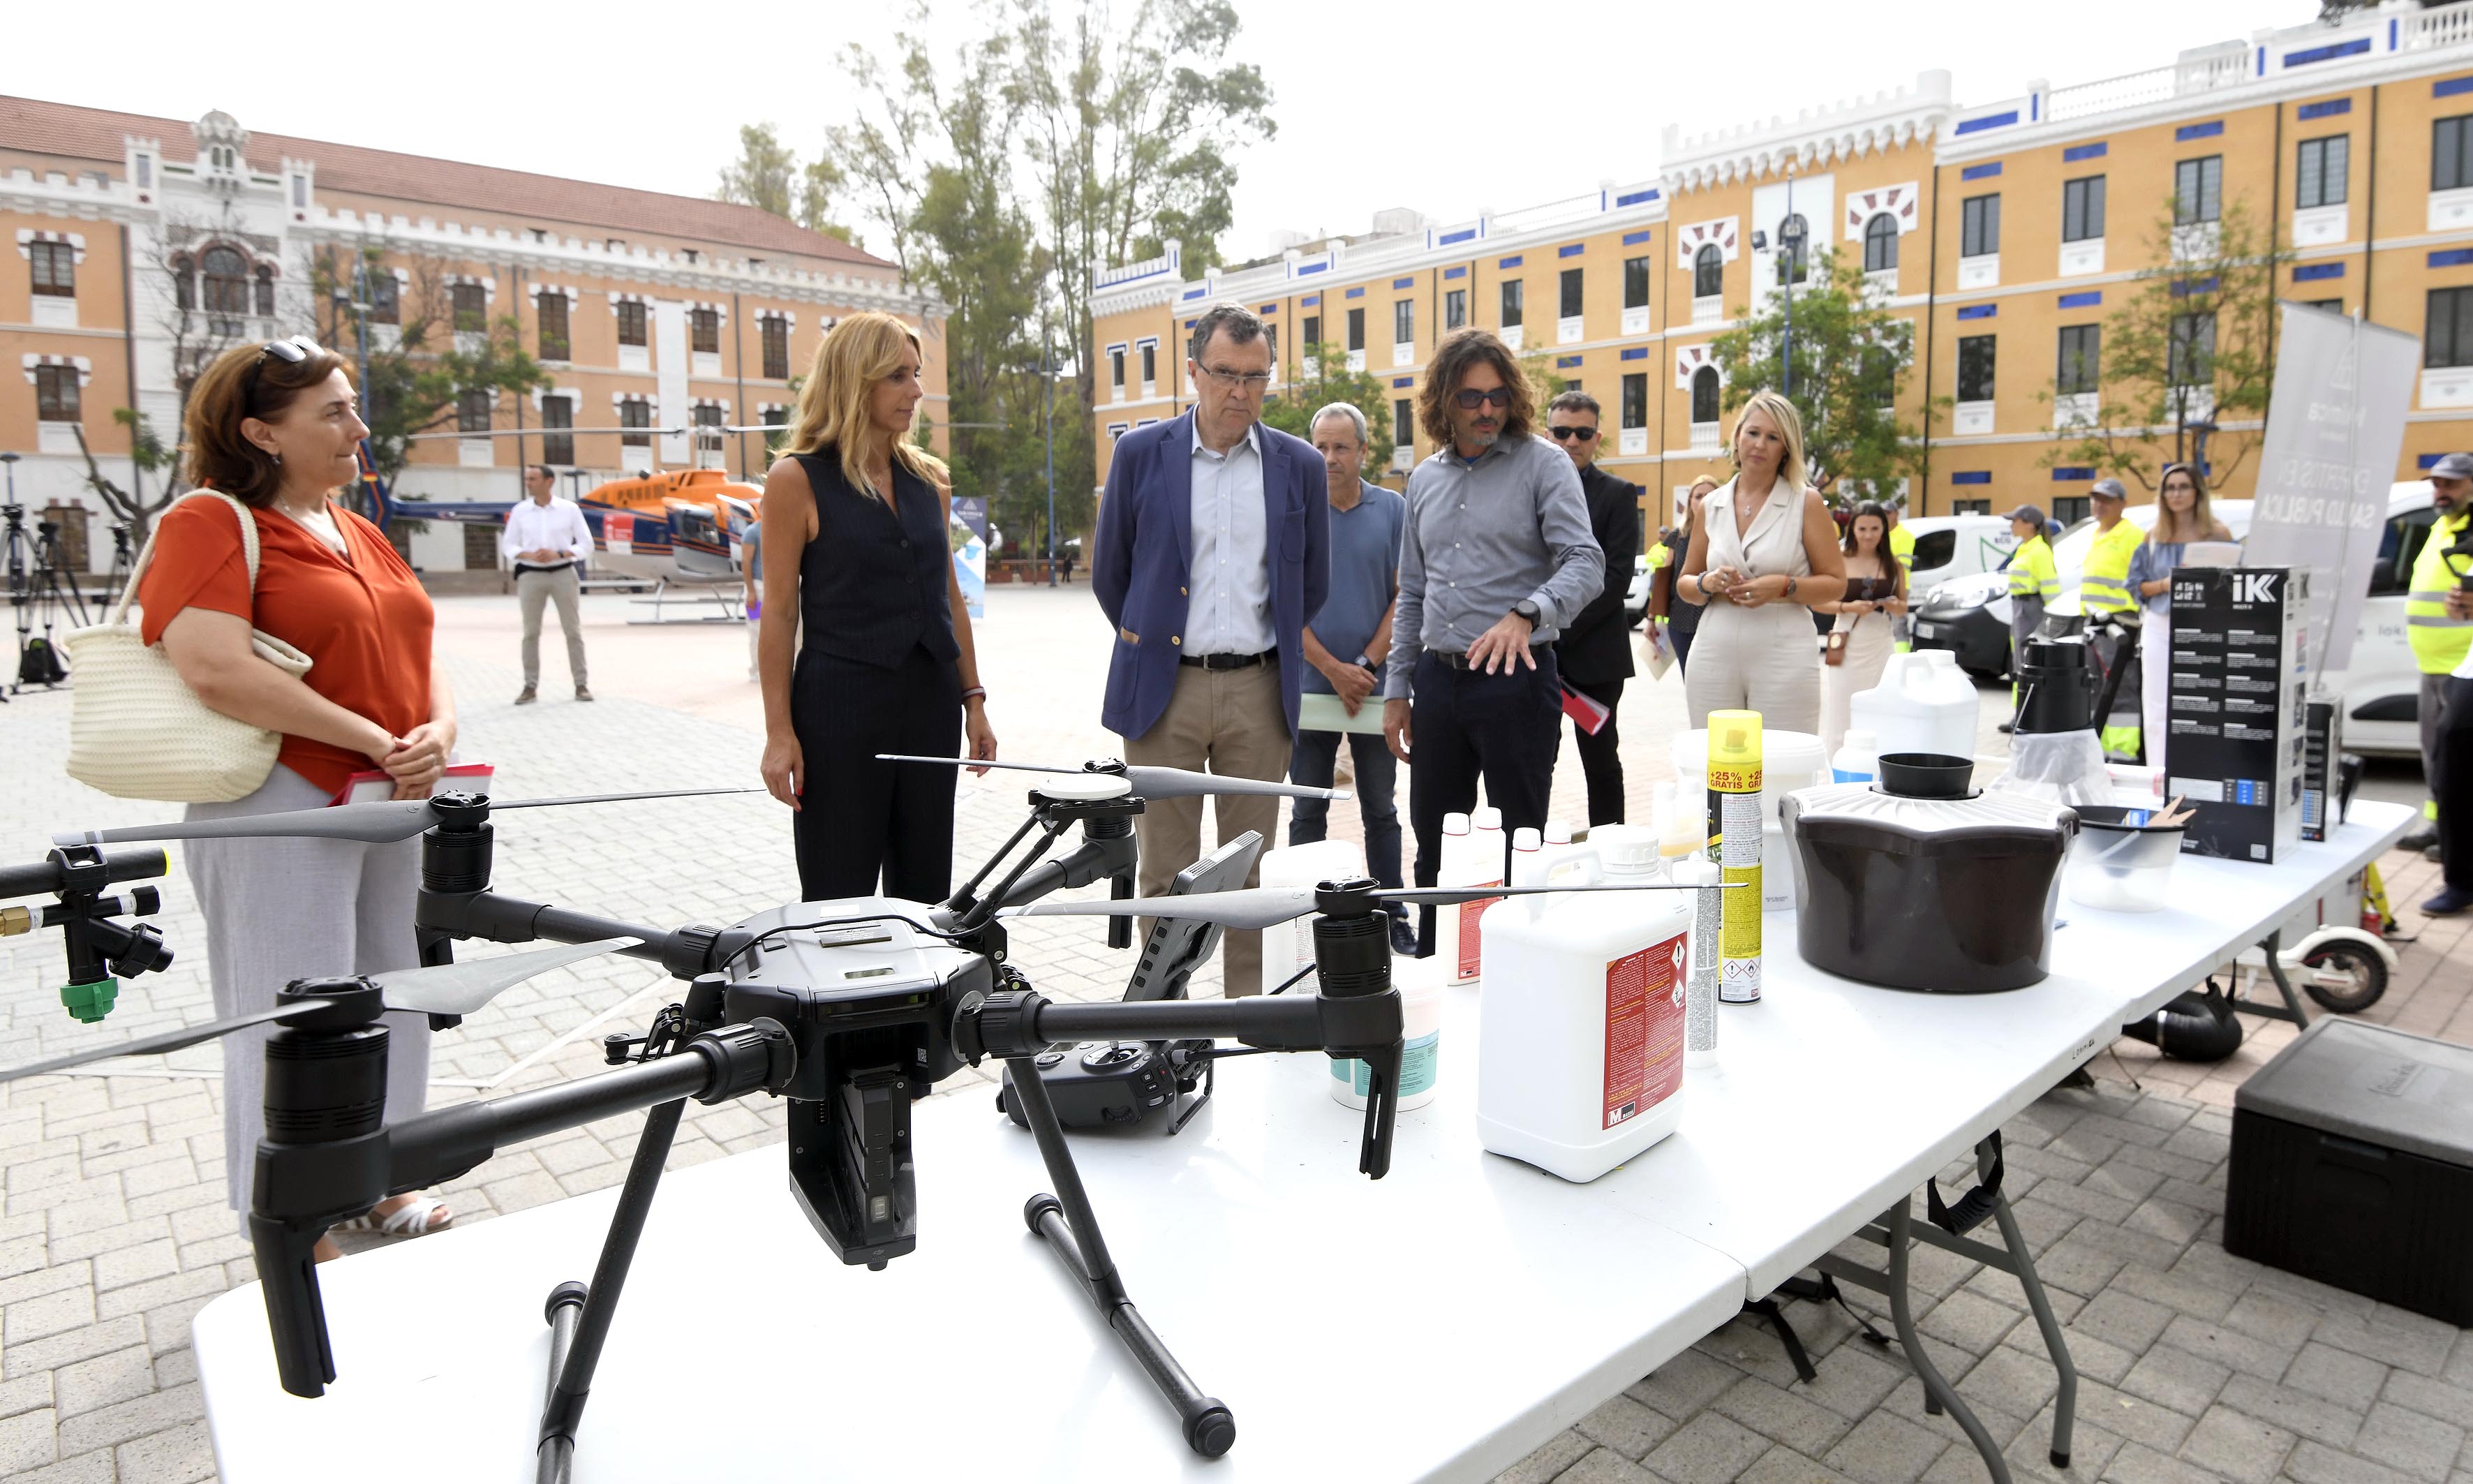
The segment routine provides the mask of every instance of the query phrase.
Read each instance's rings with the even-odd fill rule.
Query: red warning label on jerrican
[[[1687,967],[1688,935],[1680,935],[1608,963],[1606,969],[1604,1065],[1602,1129],[1610,1129],[1658,1105],[1681,1084],[1685,1015],[1682,988]]]
[[[1463,980],[1477,976],[1481,970],[1481,941],[1480,919],[1485,909],[1503,898],[1486,898],[1461,904],[1459,908],[1458,959],[1456,977]],[[1501,883],[1489,882],[1482,884],[1491,886]]]

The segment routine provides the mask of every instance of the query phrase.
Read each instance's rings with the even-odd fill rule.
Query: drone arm
[[[692,924],[671,930],[635,924],[491,892],[444,893],[422,889],[416,909],[417,927],[457,938],[514,944],[541,940],[577,944],[622,936],[640,940],[636,945],[614,951],[654,962],[677,978],[690,980],[710,970],[744,945],[751,935]]]

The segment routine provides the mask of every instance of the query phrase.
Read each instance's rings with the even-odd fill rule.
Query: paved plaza
[[[2244,1052],[2215,1068],[2163,1062],[2133,1041],[2095,1060],[2093,1089],[2053,1091],[2007,1127],[2008,1185],[2083,1376],[2075,1466],[2062,1475],[2043,1462],[2054,1382],[2015,1281],[1922,1248],[1913,1267],[1921,1327],[1938,1363],[2007,1448],[2023,1478],[2473,1482],[2473,1335],[2225,1255],[2220,1241],[2232,1089],[2292,1033],[2251,1018]],[[0,1476],[33,1481],[182,1481],[214,1476],[188,1332],[196,1310],[254,1274],[224,1197],[219,1054],[210,1046],[0,1088]],[[1968,1480],[1982,1469],[1949,1419],[1929,1417],[1901,1357],[1865,1340],[1845,1309],[1794,1302],[1786,1310],[1820,1367],[1816,1382],[1797,1383],[1775,1338],[1756,1323],[1731,1324],[1564,1431],[1501,1478],[1520,1481]],[[513,598],[442,599],[440,649],[460,699],[464,755],[495,764],[500,797],[754,783],[762,720],[735,625],[630,626],[625,597],[596,593],[586,601],[594,705],[569,703],[561,645],[544,643],[543,703],[518,709]],[[784,810],[758,794],[507,816],[499,825],[495,880],[505,891],[653,923],[729,922],[797,895]],[[432,1106],[554,1083],[598,1069],[601,1035],[641,1025],[678,988],[648,966],[604,958],[540,976],[436,1039]],[[1087,591],[996,587],[978,634],[1003,756],[1069,763],[1116,750],[1097,722],[1107,633]],[[169,971],[130,980],[106,1025],[78,1026],[58,1006],[58,933],[0,940],[0,1043],[10,1064],[211,1018],[200,922],[176,849],[159,922],[180,956]],[[0,711],[0,861],[35,860],[52,829],[167,820],[177,807],[107,799],[64,778],[68,696],[29,693]],[[516,1147],[443,1189],[464,1225],[616,1184],[641,1119],[631,1115]],[[2413,941],[2388,997],[2364,1017],[2473,1044],[2466,927],[2422,919],[2408,906],[2435,889],[2435,866],[2393,854],[2383,865]],[[1131,965],[1091,923],[1023,920],[1014,957],[1044,993],[1078,999],[1114,997]],[[1633,682],[1623,711],[1628,793],[1641,821],[1683,712],[1679,676]],[[771,1110],[753,1102],[687,1108],[671,1168],[778,1142]],[[982,859],[1018,825],[1022,780],[998,774],[963,783],[958,853]],[[418,1438],[377,1440],[339,1475],[426,1480]],[[1557,817],[1583,817],[1580,771],[1568,747],[1553,790]],[[1981,751],[1998,756],[1997,698],[1987,690]],[[985,1096],[985,1078],[965,1072],[939,1095]],[[1357,835],[1355,807],[1333,805],[1334,834]],[[1885,1305],[1856,1294],[1853,1306],[1886,1329]]]

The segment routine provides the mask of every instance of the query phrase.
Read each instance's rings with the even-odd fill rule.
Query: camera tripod
[[[59,617],[69,616],[79,628],[92,622],[72,574],[65,584],[61,580],[66,563],[60,545],[58,521],[40,521],[31,539],[27,531],[24,506],[12,502],[0,507],[0,565],[5,565],[11,605],[15,610],[18,661],[11,694],[20,692],[30,683],[51,688],[68,678],[51,635]],[[38,622],[43,634],[38,641],[32,634]]]

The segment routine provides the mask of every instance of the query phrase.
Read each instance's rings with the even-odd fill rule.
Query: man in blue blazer
[[[1262,322],[1239,305],[1211,307],[1192,323],[1187,370],[1198,398],[1188,414],[1135,431],[1115,445],[1095,535],[1091,585],[1116,632],[1102,723],[1124,738],[1125,760],[1277,782],[1286,776],[1305,670],[1302,632],[1323,606],[1329,583],[1327,478],[1323,461],[1309,444],[1259,421],[1273,361]],[[1158,896],[1200,854],[1201,799],[1151,801],[1138,821],[1141,895]],[[1277,796],[1219,797],[1214,805],[1216,835],[1223,843],[1249,829],[1277,840]],[[1260,933],[1226,933],[1225,993],[1233,996],[1261,992]]]

